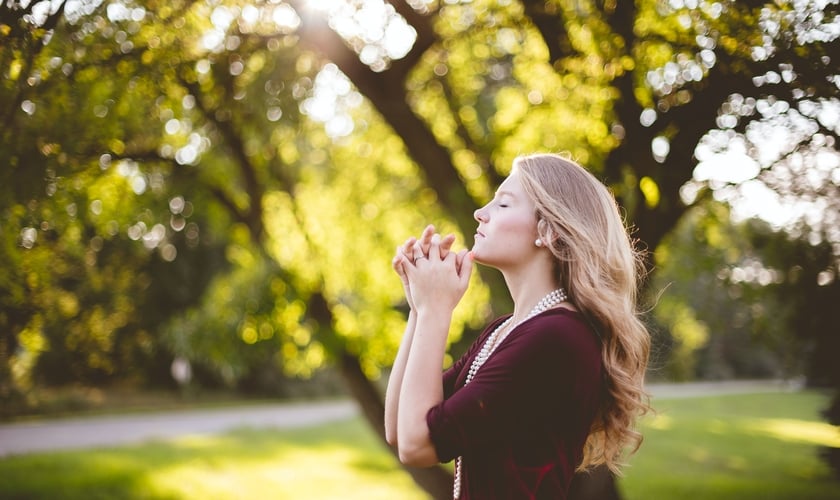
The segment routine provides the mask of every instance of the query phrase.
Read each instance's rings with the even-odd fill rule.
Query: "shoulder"
[[[567,353],[587,354],[600,356],[601,345],[596,333],[580,312],[560,307],[546,311],[521,324],[510,336],[511,344],[530,350],[546,350],[550,351],[561,350]]]
[[[540,314],[521,324],[504,339],[488,363],[493,362],[508,366],[512,370],[520,370],[524,377],[530,375],[546,380],[573,381],[586,387],[594,387],[598,380],[602,365],[601,344],[594,330],[581,313],[563,308],[556,308]]]
[[[552,339],[569,341],[574,339],[596,341],[598,337],[590,324],[580,312],[569,309],[558,307],[544,312],[521,324],[518,329],[523,332],[528,332],[528,336],[537,337],[547,337]]]

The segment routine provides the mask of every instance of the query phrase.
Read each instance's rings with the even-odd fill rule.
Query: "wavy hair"
[[[640,316],[637,306],[639,280],[644,275],[643,252],[636,248],[613,196],[606,186],[574,161],[557,154],[534,154],[518,157],[514,163],[526,192],[536,204],[539,236],[555,257],[558,282],[567,290],[570,300],[590,322],[600,338],[604,371],[601,402],[583,450],[583,459],[577,470],[585,470],[604,463],[613,473],[620,474],[622,456],[628,447],[633,454],[641,445],[642,435],[634,428],[637,418],[650,410],[649,397],[644,388],[644,378],[650,352],[650,335]]]

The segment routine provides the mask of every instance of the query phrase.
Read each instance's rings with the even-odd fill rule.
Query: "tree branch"
[[[405,86],[405,69],[399,64],[379,73],[373,71],[359,60],[357,54],[346,45],[341,37],[329,28],[324,20],[304,15],[298,32],[302,44],[336,64],[369,101],[403,141],[410,155],[424,173],[428,183],[434,190],[444,208],[448,210],[463,234],[471,234],[475,225],[471,215],[478,205],[467,191],[447,149],[438,143],[426,124],[415,115],[408,104]],[[419,58],[421,46],[416,45],[407,58]],[[425,44],[437,39],[429,37]],[[293,6],[300,2],[292,1]]]
[[[248,225],[252,239],[259,244],[264,234],[264,224],[262,218],[262,202],[264,189],[257,177],[256,169],[245,151],[245,146],[240,135],[235,129],[232,121],[219,120],[214,112],[208,108],[202,91],[197,83],[189,81],[181,75],[177,75],[180,82],[195,98],[196,105],[208,121],[213,124],[222,135],[234,159],[240,173],[249,200],[248,207],[244,212],[231,203],[227,203],[228,208],[237,210],[236,214]]]
[[[558,62],[567,57],[579,55],[578,51],[572,46],[562,13],[560,11],[561,7],[554,3],[543,0],[522,0],[526,14],[531,20],[540,33],[549,51],[549,62],[556,66]]]

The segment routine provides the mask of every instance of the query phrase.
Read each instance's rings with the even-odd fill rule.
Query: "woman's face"
[[[515,169],[499,187],[493,199],[486,205],[475,212],[474,217],[479,222],[473,249],[473,256],[476,261],[499,268],[504,268],[521,262],[531,256],[537,249],[535,242],[537,235],[536,207],[522,186],[518,171]]]

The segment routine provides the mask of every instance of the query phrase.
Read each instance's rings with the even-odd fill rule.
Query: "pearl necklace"
[[[505,329],[512,321],[513,315],[500,324],[488,337],[470,367],[464,384],[469,383],[475,376],[480,367],[488,360],[490,356],[509,334],[524,322],[545,311],[554,307],[567,300],[567,296],[564,288],[557,288],[542,298],[526,317],[509,328]],[[455,463],[453,498],[456,500],[460,498],[461,488],[462,458],[460,455]]]

